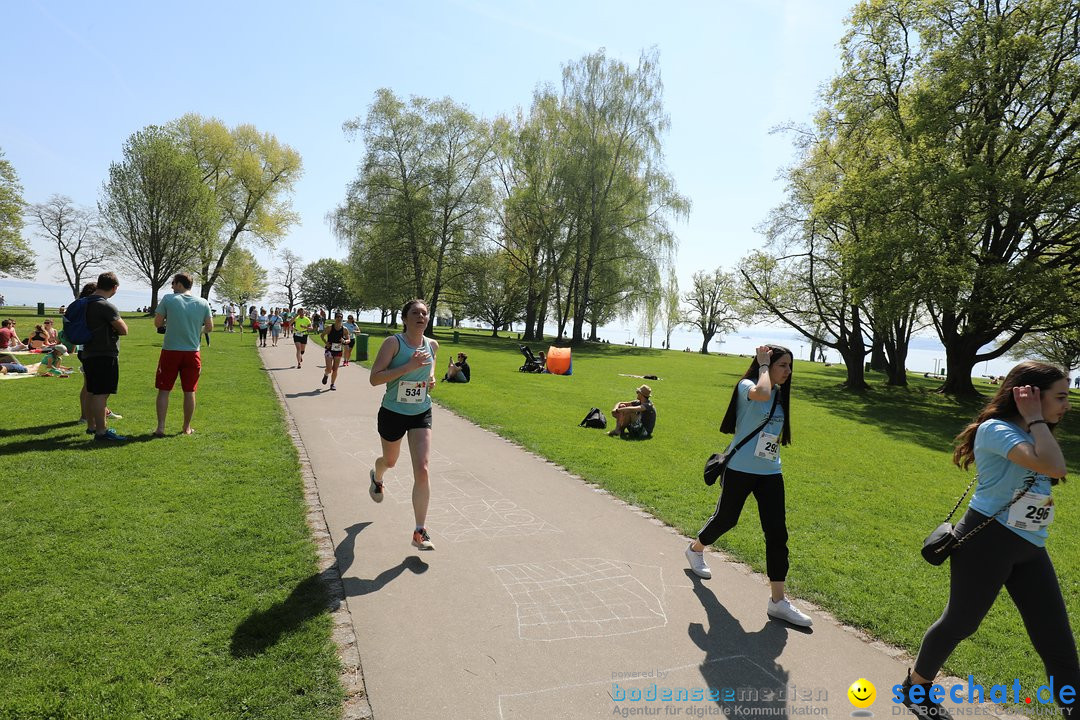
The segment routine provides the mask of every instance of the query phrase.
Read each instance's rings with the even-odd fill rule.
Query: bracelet
[[[770,366],[767,364],[759,364],[759,373],[761,369],[768,370],[769,370]]]
[[[1028,423],[1029,428],[1034,425],[1039,424],[1043,424],[1048,425],[1048,422],[1044,419],[1040,419],[1036,420],[1030,421]]]

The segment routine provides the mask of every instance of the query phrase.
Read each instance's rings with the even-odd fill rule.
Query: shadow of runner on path
[[[355,597],[376,592],[407,570],[419,574],[427,571],[428,565],[416,556],[406,557],[401,563],[382,572],[374,579],[348,578],[343,576],[355,561],[355,541],[358,536],[371,522],[361,522],[346,528],[346,534],[335,550],[336,564],[321,573],[313,574],[301,581],[285,599],[264,610],[252,612],[233,632],[230,651],[234,658],[250,657],[264,652],[273,646],[285,635],[296,630],[308,620],[323,613],[335,611],[341,603],[332,590],[340,578],[346,597]]]
[[[786,644],[789,630],[798,630],[782,622],[770,618],[761,630],[748,633],[695,574],[686,571],[694,586],[694,592],[707,612],[708,628],[699,623],[690,623],[687,635],[706,654],[699,668],[706,687],[706,698],[711,688],[721,693],[717,704],[729,719],[786,716],[788,703],[787,690],[789,674],[777,661]],[[762,602],[762,616],[766,612]]]

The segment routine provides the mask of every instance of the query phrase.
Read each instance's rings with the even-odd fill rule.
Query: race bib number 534
[[[397,401],[406,404],[418,404],[425,401],[427,393],[427,386],[425,381],[401,381],[398,386],[397,397]]]

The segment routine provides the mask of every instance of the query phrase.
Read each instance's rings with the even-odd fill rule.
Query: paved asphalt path
[[[412,547],[411,470],[406,447],[400,463],[386,474],[386,500],[377,505],[368,496],[368,471],[381,450],[375,420],[383,390],[369,386],[367,369],[357,364],[340,369],[337,392],[320,384],[323,364],[320,346],[310,343],[304,368],[295,369],[293,344],[283,338],[279,347],[260,350],[264,364],[282,392],[311,461],[354,624],[370,704],[375,720],[423,718],[476,720],[633,717],[637,716],[758,718],[778,715],[847,718],[857,711],[848,698],[847,687],[862,677],[876,685],[877,699],[869,709],[875,717],[912,717],[891,702],[891,687],[902,680],[909,659],[842,626],[808,602],[795,602],[815,619],[808,631],[766,617],[767,579],[713,552],[708,555],[714,578],[704,581],[689,573],[684,555],[687,540],[653,519],[565,471],[436,405],[430,466],[432,497],[428,525],[436,550],[422,553]],[[757,532],[756,519],[750,507],[741,532]]]

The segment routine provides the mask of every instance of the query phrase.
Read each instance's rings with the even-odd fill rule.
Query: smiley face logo
[[[876,697],[876,688],[872,683],[864,678],[860,678],[849,686],[847,694],[852,705],[857,708],[864,709],[872,705]]]

